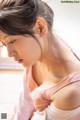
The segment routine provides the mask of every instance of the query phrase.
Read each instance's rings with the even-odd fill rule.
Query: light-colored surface
[[[1,57],[0,60],[0,69],[6,69],[19,70],[23,70],[24,69],[23,66],[15,61],[14,60],[13,58],[5,57]]]
[[[77,53],[80,58],[80,55],[80,0],[44,0],[42,0],[46,2],[50,5],[54,12],[54,21],[53,28],[59,35],[65,39],[68,43]],[[67,2],[63,2],[63,3],[60,1],[71,1],[74,3]],[[76,1],[78,1],[79,3],[76,3]]]
[[[7,113],[7,120],[11,120],[11,119],[14,114],[14,107],[17,103],[20,91],[22,91],[23,87],[23,71],[13,70],[0,70],[0,120],[2,120],[1,117],[1,113]]]

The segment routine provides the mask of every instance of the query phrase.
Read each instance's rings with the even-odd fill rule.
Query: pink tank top
[[[40,110],[44,109],[52,102],[51,97],[51,96],[64,87],[75,82],[76,82],[80,81],[80,72],[78,72],[71,74],[68,76],[63,80],[56,85],[54,86],[52,86],[48,88],[41,89],[40,86],[38,86],[34,79],[32,77],[32,72],[31,71],[33,70],[29,69],[28,72],[27,77],[28,77],[27,81],[28,80],[27,82],[28,88],[30,92],[30,94],[31,96],[36,110]]]
[[[71,76],[66,77],[64,81],[62,81],[55,86],[53,86],[47,89],[44,88],[44,90],[41,90],[40,88],[32,77],[31,69],[28,69],[27,72],[27,79],[25,79],[24,84],[24,90],[22,96],[20,96],[18,108],[17,106],[18,111],[17,109],[17,111],[14,119],[17,120],[29,120],[30,117],[32,113],[33,108],[34,108],[33,104],[34,101],[35,108],[38,109],[44,108],[49,105],[50,105],[51,101],[51,96],[58,91],[64,87],[70,84],[75,82],[80,81],[80,73],[76,73],[69,75]],[[60,115],[62,115],[63,118],[63,114],[65,115],[67,114],[66,112],[68,111],[62,111],[54,107],[56,106],[53,106],[53,110],[54,109],[52,112],[52,105],[51,107],[52,114],[54,117],[55,115],[56,110],[58,112],[56,113],[58,118],[59,119],[55,119],[55,116],[54,119],[56,120],[62,120],[62,118],[60,119]],[[75,110],[71,111],[71,113],[68,113],[70,114],[72,113],[74,116],[74,119],[73,118],[69,120],[79,120],[80,120],[80,109],[78,108],[77,107],[78,114],[76,115],[74,115],[75,112]],[[33,100],[33,103],[32,101],[29,96],[28,91],[26,87],[26,83],[27,83],[29,91]],[[74,55],[79,59],[77,60],[80,60],[73,51],[72,51]],[[49,117],[50,117],[50,113],[48,112],[49,113]],[[65,118],[63,119],[64,120],[65,120]],[[39,119],[42,120],[44,119]],[[49,119],[52,120],[53,120],[53,119]],[[47,120],[46,118],[45,120]],[[54,115],[53,114],[54,112]]]

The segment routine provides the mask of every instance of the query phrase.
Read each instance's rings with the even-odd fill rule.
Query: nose
[[[7,45],[6,48],[7,46],[8,55],[9,57],[13,57],[15,53],[15,48],[14,50],[13,46]]]

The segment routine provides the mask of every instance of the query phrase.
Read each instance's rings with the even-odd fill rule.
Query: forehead
[[[9,36],[10,35],[8,35],[2,31],[0,29],[0,41],[2,41]]]
[[[19,36],[17,35],[9,35],[0,30],[0,42],[5,42],[12,39],[13,38],[17,38]]]

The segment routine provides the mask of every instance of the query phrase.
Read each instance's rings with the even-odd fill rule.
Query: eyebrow
[[[10,36],[8,35],[6,35],[2,38],[5,39]]]

